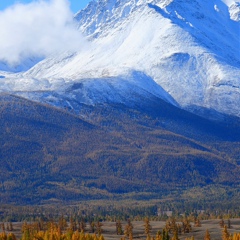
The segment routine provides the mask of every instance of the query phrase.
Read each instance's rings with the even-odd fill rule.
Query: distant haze
[[[28,57],[45,57],[55,53],[58,53],[62,51],[70,51],[79,49],[83,43],[83,38],[79,32],[74,28],[73,16],[69,6],[69,2],[66,0],[53,0],[49,1],[38,1],[27,4],[17,4],[10,7],[0,13],[0,61],[4,61],[12,65],[17,64],[22,60]]]

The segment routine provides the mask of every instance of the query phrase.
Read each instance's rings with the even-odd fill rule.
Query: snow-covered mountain
[[[63,53],[44,60],[40,62],[27,71],[16,74],[10,74],[1,73],[0,90],[12,92],[40,101],[62,106],[67,104],[74,108],[71,101],[92,104],[99,102],[116,102],[131,103],[131,101],[141,101],[152,96],[161,98],[172,104],[193,111],[204,108],[240,117],[240,3],[232,0],[121,0],[100,0],[93,1],[83,10],[76,14],[75,18],[77,27],[87,38],[88,42],[84,43],[81,50],[73,53]]]

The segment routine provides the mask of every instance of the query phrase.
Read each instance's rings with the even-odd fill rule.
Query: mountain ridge
[[[85,82],[89,78],[89,86],[92,86],[91,80],[117,78],[127,84],[128,80],[122,80],[122,76],[130,77],[132,72],[139,72],[152,79],[183,109],[209,117],[199,108],[212,110],[212,115],[216,112],[229,115],[240,116],[240,89],[239,82],[240,68],[239,37],[240,26],[239,22],[235,21],[237,12],[237,2],[231,1],[228,5],[223,1],[218,0],[212,1],[197,1],[185,2],[180,0],[168,1],[120,1],[92,1],[85,9],[76,14],[75,19],[78,25],[79,30],[85,34],[88,40],[80,51],[76,52],[61,53],[39,62],[28,71],[12,75],[2,74],[5,78],[1,79],[0,86],[1,91],[19,92],[54,91],[68,86],[68,82]],[[99,99],[91,99],[91,103],[107,100],[99,95]],[[100,87],[99,91],[103,91],[102,95],[106,94],[106,89]],[[142,81],[142,86],[147,85],[146,77]],[[127,102],[116,98],[114,102]],[[140,79],[136,74],[135,83]],[[133,89],[131,83],[128,88]],[[113,91],[110,95],[116,95]],[[124,96],[124,92],[118,93]],[[160,96],[162,91],[157,92]],[[218,115],[213,116],[216,120]]]

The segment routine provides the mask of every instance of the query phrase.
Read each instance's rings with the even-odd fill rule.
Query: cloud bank
[[[72,12],[70,10],[68,0],[54,0],[46,1],[40,0],[27,4],[17,4],[1,12],[0,13],[0,61],[4,61],[11,65],[19,64],[20,62],[29,57],[46,57],[52,54],[64,51],[73,51],[79,49],[83,43],[83,38],[79,32],[76,29],[74,25]]]

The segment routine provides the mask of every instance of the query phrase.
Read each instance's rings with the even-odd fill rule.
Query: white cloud
[[[73,17],[69,7],[69,4],[67,0],[54,0],[46,1],[40,0],[27,4],[17,4],[1,12],[0,13],[0,61],[5,61],[10,64],[13,65],[17,64],[28,57],[45,57],[51,54],[63,51],[75,50],[79,48],[83,42],[83,38],[79,32],[74,27]]]

